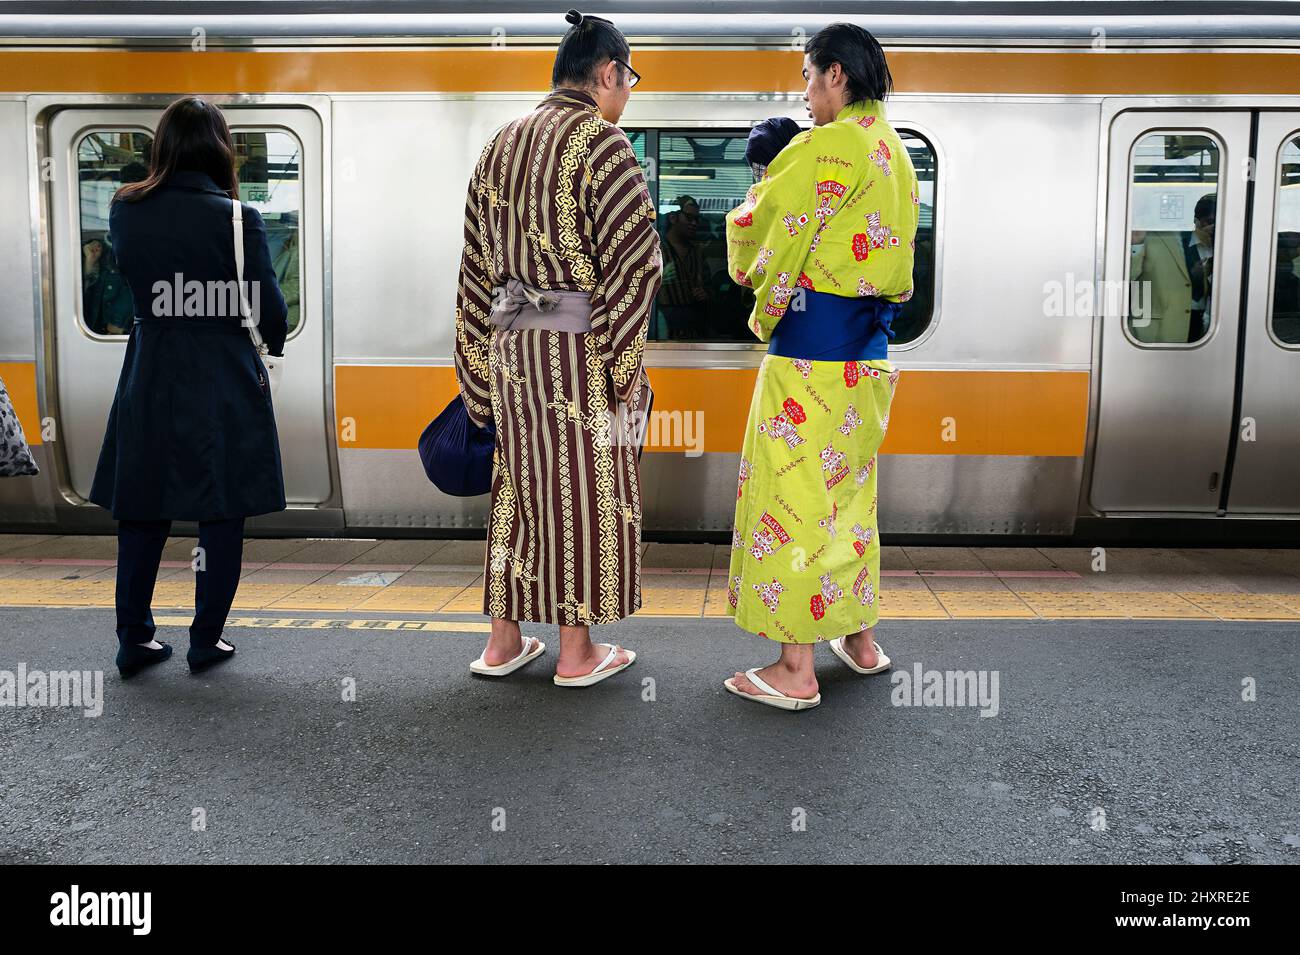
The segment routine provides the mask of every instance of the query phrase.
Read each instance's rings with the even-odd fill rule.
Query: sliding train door
[[[1104,280],[1097,299],[1103,307],[1097,436],[1091,486],[1091,504],[1102,513],[1214,513],[1219,510],[1229,462],[1241,313],[1242,253],[1245,246],[1251,121],[1249,112],[1131,110],[1118,113],[1110,124]]]
[[[1097,436],[1091,491],[1092,506],[1104,513],[1179,513],[1300,515],[1300,110],[1129,111],[1118,112],[1111,125],[1106,217],[1105,287],[1110,306],[1103,315]]]
[[[1233,425],[1236,430],[1235,451],[1231,465],[1226,510],[1230,513],[1300,514],[1300,111],[1262,111],[1257,115],[1253,209],[1250,236],[1248,290],[1243,344],[1240,411]]]
[[[65,487],[81,499],[88,495],[124,355],[134,309],[130,293],[115,263],[108,227],[109,204],[117,187],[144,177],[160,109],[64,108],[48,121],[48,155],[54,159],[49,222],[52,272],[53,346],[59,439],[63,450]],[[290,504],[313,505],[326,501],[331,493],[326,401],[322,231],[322,136],[320,119],[308,108],[226,108],[235,141],[241,199],[262,212],[277,276],[290,308],[285,372],[275,403],[287,497]]]

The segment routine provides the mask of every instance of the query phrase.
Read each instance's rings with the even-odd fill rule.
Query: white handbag
[[[270,355],[268,347],[262,339],[257,324],[251,317],[251,311],[246,295],[243,277],[244,271],[244,255],[242,205],[238,200],[232,200],[232,219],[238,291],[242,323],[246,325],[251,339],[260,360],[266,372],[269,390],[273,399],[278,390],[283,371],[284,357]]]

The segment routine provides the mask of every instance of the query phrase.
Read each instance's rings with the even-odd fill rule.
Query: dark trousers
[[[151,603],[160,562],[171,524],[168,520],[153,521],[120,521],[118,533],[119,544],[116,585],[117,634],[121,642],[133,644],[147,643],[154,639],[155,629]],[[221,635],[238,586],[241,569],[244,518],[199,522],[200,569],[195,572],[195,615],[190,628],[191,647],[210,647],[216,644]]]

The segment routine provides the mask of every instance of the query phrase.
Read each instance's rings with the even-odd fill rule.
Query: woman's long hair
[[[176,100],[163,112],[150,153],[149,175],[141,181],[124,185],[115,193],[114,200],[137,201],[155,190],[175,171],[185,170],[205,173],[233,199],[238,200],[234,147],[229,128],[220,110],[198,97],[190,96]]]

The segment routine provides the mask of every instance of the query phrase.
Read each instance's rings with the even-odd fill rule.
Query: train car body
[[[743,195],[749,173],[739,158],[747,128],[773,114],[806,121],[800,75],[802,41],[824,23],[847,18],[870,28],[884,43],[896,84],[888,116],[906,138],[925,187],[914,312],[889,357],[903,370],[880,464],[881,526],[885,535],[1071,535],[1082,521],[1264,521],[1288,526],[1300,516],[1300,356],[1292,234],[1300,235],[1300,22],[1283,4],[1164,4],[1170,14],[1146,14],[1155,4],[739,3],[735,4],[597,3],[628,34],[641,81],[622,120],[644,160],[661,212],[693,197],[713,269],[722,212]],[[125,345],[104,226],[111,192],[141,166],[161,108],[178,93],[197,93],[223,105],[240,141],[242,192],[262,209],[297,310],[277,407],[290,509],[249,523],[255,534],[473,534],[483,527],[487,500],[448,498],[428,485],[413,449],[422,427],[453,397],[453,310],[467,179],[482,146],[497,127],[534,106],[546,89],[563,13],[537,4],[344,4],[336,16],[292,3],[104,5],[96,17],[60,16],[59,4],[7,3],[0,25],[0,368],[42,469],[41,477],[0,481],[0,524],[10,529],[109,530],[109,515],[85,502]],[[657,398],[642,469],[647,538],[730,534],[743,429],[763,348],[735,324],[748,305],[720,281],[707,308],[654,329],[645,357]],[[1197,268],[1194,230],[1207,195],[1213,197],[1212,281],[1173,295],[1171,331],[1153,336],[1132,318],[1139,245],[1163,290]]]

